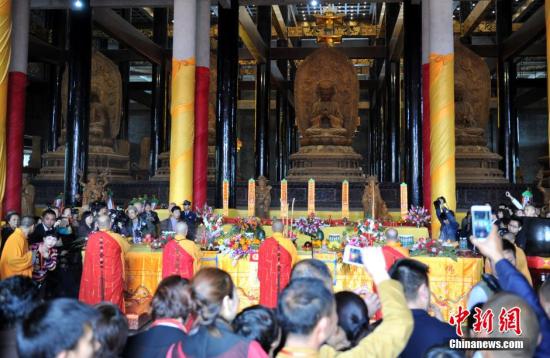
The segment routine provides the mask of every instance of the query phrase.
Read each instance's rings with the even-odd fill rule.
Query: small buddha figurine
[[[82,178],[82,174],[80,173],[81,178],[79,182],[82,187],[82,205],[84,206],[96,201],[100,201],[104,199],[105,195],[105,188],[109,183],[106,177],[106,173],[99,175],[92,173],[88,175],[88,181],[83,183]]]
[[[362,200],[363,207],[365,216],[367,216],[378,220],[382,220],[390,218],[386,204],[382,198],[381,195],[377,178],[374,176],[369,176],[365,185]]]
[[[30,179],[28,175],[24,175],[22,181],[21,205],[21,214],[23,215],[34,216],[34,208],[35,190],[34,186],[30,183]]]
[[[328,128],[342,129],[344,121],[342,113],[340,112],[339,105],[333,98],[336,92],[336,88],[333,82],[329,80],[320,80],[317,85],[317,94],[318,98],[313,105],[312,114],[310,121],[311,128],[326,128],[328,123]]]
[[[256,190],[255,188],[256,200],[255,204],[256,210],[256,215],[261,218],[269,218],[269,210],[271,202],[271,198],[270,195],[272,187],[268,185],[267,180],[264,176],[260,176],[257,181]]]

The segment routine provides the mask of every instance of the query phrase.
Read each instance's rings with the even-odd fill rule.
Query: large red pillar
[[[11,58],[9,72],[7,116],[6,130],[7,158],[6,183],[3,204],[3,211],[5,212],[13,210],[21,212],[21,195],[23,160],[23,146],[25,115],[25,109],[27,74],[28,49],[29,27],[29,17],[30,11],[29,4],[29,0],[12,1],[12,13],[13,23],[11,40],[12,44]]]
[[[207,199],[207,174],[208,152],[208,117],[209,113],[208,106],[209,102],[210,60],[210,2],[207,0],[197,0],[197,24],[196,47],[197,63],[195,81],[196,85],[195,90],[195,135],[193,186],[193,205],[198,208],[202,208]]]

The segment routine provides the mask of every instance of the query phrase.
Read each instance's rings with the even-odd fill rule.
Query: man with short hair
[[[32,269],[33,255],[29,248],[28,240],[27,239],[34,229],[34,218],[25,215],[21,220],[20,227],[16,228],[12,234],[8,238],[1,255],[0,260],[0,279],[5,279],[12,276],[19,275],[30,277],[32,278]]]
[[[86,248],[84,263],[79,295],[79,299],[87,304],[94,305],[103,301],[109,301],[118,306],[123,313],[125,310],[123,293],[124,287],[124,256],[129,251],[130,245],[119,235],[111,231],[111,221],[109,216],[101,215],[97,219],[99,231],[90,234]]]
[[[275,220],[272,225],[273,236],[264,240],[260,246],[258,254],[258,277],[260,284],[260,296],[259,303],[270,308],[275,308],[277,305],[277,296],[288,283],[290,279],[291,269],[296,263],[298,259],[297,251],[290,239],[284,237],[284,223],[280,220]]]
[[[383,251],[386,262],[386,269],[388,270],[397,260],[409,257],[409,250],[401,245],[398,232],[395,228],[388,228],[385,233],[385,239],[386,243],[383,248]]]
[[[529,357],[548,357],[548,355],[542,355],[537,350],[537,346],[540,339],[540,328],[537,316],[531,307],[520,296],[506,292],[499,292],[494,295],[482,306],[482,312],[493,311],[492,321],[492,325],[495,329],[490,332],[484,329],[474,335],[478,338],[522,339],[523,343],[523,348],[519,350],[505,350],[491,351],[487,350],[481,351],[481,356],[485,358]],[[508,312],[519,308],[517,315],[517,324],[521,329],[520,335],[513,329],[504,330],[496,328],[501,326],[501,311]]]
[[[357,346],[345,352],[338,352],[333,348],[327,345],[321,346],[336,329],[337,319],[332,319],[336,314],[335,309],[334,298],[321,282],[313,279],[296,279],[282,292],[278,306],[279,317],[284,330],[288,332],[286,344],[277,357],[290,357],[294,356],[309,357],[318,356],[322,358],[336,357],[397,357],[403,349],[412,331],[413,324],[412,315],[406,304],[402,286],[398,281],[391,280],[385,269],[385,262],[381,248],[370,247],[363,250],[363,260],[366,270],[378,287],[384,311],[384,320],[374,331],[360,341]],[[313,302],[316,296],[319,299]]]
[[[509,232],[515,235],[516,235],[521,231],[523,223],[523,221],[520,217],[514,216],[512,216],[509,221],[507,227]]]
[[[166,244],[163,250],[163,260],[162,277],[165,278],[169,276],[176,275],[180,276],[186,279],[191,279],[200,268],[201,253],[195,242],[187,238],[188,228],[187,224],[184,222],[178,222],[176,226],[176,236]]]
[[[46,302],[33,309],[17,328],[17,345],[20,358],[49,357],[64,357],[93,358],[97,347],[93,334],[92,324],[99,315],[96,310],[76,300],[63,298]]]
[[[16,325],[20,323],[40,302],[38,286],[28,277],[18,275],[0,281],[0,357],[17,357],[16,334]]]
[[[431,292],[429,286],[428,273],[429,267],[423,263],[410,259],[401,259],[394,264],[390,270],[390,276],[395,280],[399,281],[403,286],[408,307],[411,309],[414,321],[414,326],[412,334],[407,344],[400,357],[405,358],[409,357],[413,358],[420,357],[424,357],[425,353],[433,346],[445,344],[451,339],[458,338],[453,327],[429,315]]]
[[[325,286],[329,291],[333,292],[333,283],[332,276],[329,269],[325,263],[317,259],[305,259],[297,262],[292,269],[290,278],[290,282],[299,278],[314,278],[322,281]]]
[[[36,226],[35,230],[31,234],[28,239],[30,244],[41,243],[44,237],[50,235],[55,235],[55,224],[57,219],[57,215],[55,211],[51,209],[45,209],[42,214],[42,222]]]
[[[521,307],[520,323],[523,333],[519,338],[524,338],[527,345],[524,352],[510,351],[509,352],[521,353],[517,356],[533,356],[531,349],[533,345],[537,346],[538,333],[534,326],[537,320],[542,335],[542,339],[536,348],[535,357],[550,357],[550,320],[543,308],[536,293],[525,278],[505,257],[502,244],[504,242],[499,238],[496,226],[493,226],[492,230],[487,239],[483,240],[471,238],[471,240],[481,254],[488,258],[493,262],[500,286],[502,290],[517,295],[510,299],[495,299],[483,306],[484,310],[492,308],[494,312],[494,318],[498,319],[502,307],[511,307],[516,306]],[[503,351],[497,352],[483,352],[484,357],[500,357]],[[491,337],[499,337],[499,330],[495,329]],[[527,309],[525,303],[528,303]]]
[[[505,249],[506,258],[523,274],[528,282],[532,285],[532,278],[529,270],[526,256],[524,251],[520,247],[515,244],[515,239],[516,237],[513,233],[509,232],[502,235],[503,245]],[[494,272],[493,265],[488,258],[485,262],[485,272],[491,274]],[[513,262],[512,260],[513,255]]]
[[[170,212],[170,217],[160,222],[160,230],[163,231],[168,231],[175,232],[176,230],[176,226],[181,220],[181,208],[178,206],[174,206],[169,210]]]

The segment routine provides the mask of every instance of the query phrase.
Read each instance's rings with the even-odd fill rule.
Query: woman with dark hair
[[[347,349],[353,348],[365,337],[370,333],[369,326],[369,318],[367,306],[361,296],[349,291],[342,291],[335,294],[337,314],[338,316],[338,324],[345,332],[350,345]]]
[[[109,302],[104,302],[95,306],[95,308],[100,314],[99,318],[93,323],[94,339],[99,343],[100,347],[95,353],[95,358],[112,358],[119,357],[125,346],[128,334],[128,323],[125,315],[121,312],[117,306]]]
[[[258,358],[268,357],[258,342],[241,337],[233,332],[230,324],[237,314],[239,303],[238,293],[230,275],[226,272],[217,268],[209,267],[200,270],[192,279],[190,287],[194,300],[196,315],[195,327],[190,335],[186,336],[183,342],[183,350],[187,358],[198,358],[213,357],[222,358],[226,357],[237,358],[253,357]]]
[[[193,307],[188,281],[176,275],[172,275],[162,280],[158,286],[151,303],[152,314],[153,322],[148,330],[128,338],[123,357],[135,358],[162,357],[184,357],[182,349],[182,342],[187,331],[185,324],[189,317]]]
[[[232,322],[232,326],[235,333],[249,339],[257,341],[262,347],[264,351],[268,353],[271,357],[275,356],[274,352],[278,347],[281,342],[282,335],[282,331],[276,318],[274,310],[260,305],[255,305],[247,308],[240,312]]]
[[[78,238],[87,238],[89,234],[96,230],[93,213],[90,211],[86,211],[81,214],[83,215],[82,216],[79,225],[77,235]]]
[[[0,252],[0,256],[4,246],[8,238],[15,230],[19,226],[20,220],[20,215],[14,211],[9,211],[6,216],[6,224],[2,227],[1,231]]]

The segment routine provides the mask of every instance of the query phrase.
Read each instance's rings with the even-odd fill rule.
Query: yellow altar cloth
[[[414,257],[430,267],[429,279],[432,292],[432,301],[440,307],[444,316],[447,320],[449,316],[459,305],[465,306],[468,293],[473,285],[480,280],[483,267],[483,260],[479,258],[458,258],[457,262],[449,258],[439,257]],[[162,250],[152,250],[146,245],[134,245],[126,256],[126,280],[127,298],[142,302],[150,299],[162,277]],[[201,261],[202,267],[209,266],[218,267],[230,273],[238,290],[241,301],[241,309],[259,302],[259,282],[257,278],[257,257],[252,256],[241,260],[234,260],[227,255],[223,255],[210,251],[205,251]],[[364,286],[372,287],[372,282],[363,268],[339,263],[336,253],[321,253],[315,252],[314,257],[325,262],[333,275],[335,291],[352,290]],[[311,252],[299,251],[299,260],[311,258]]]

